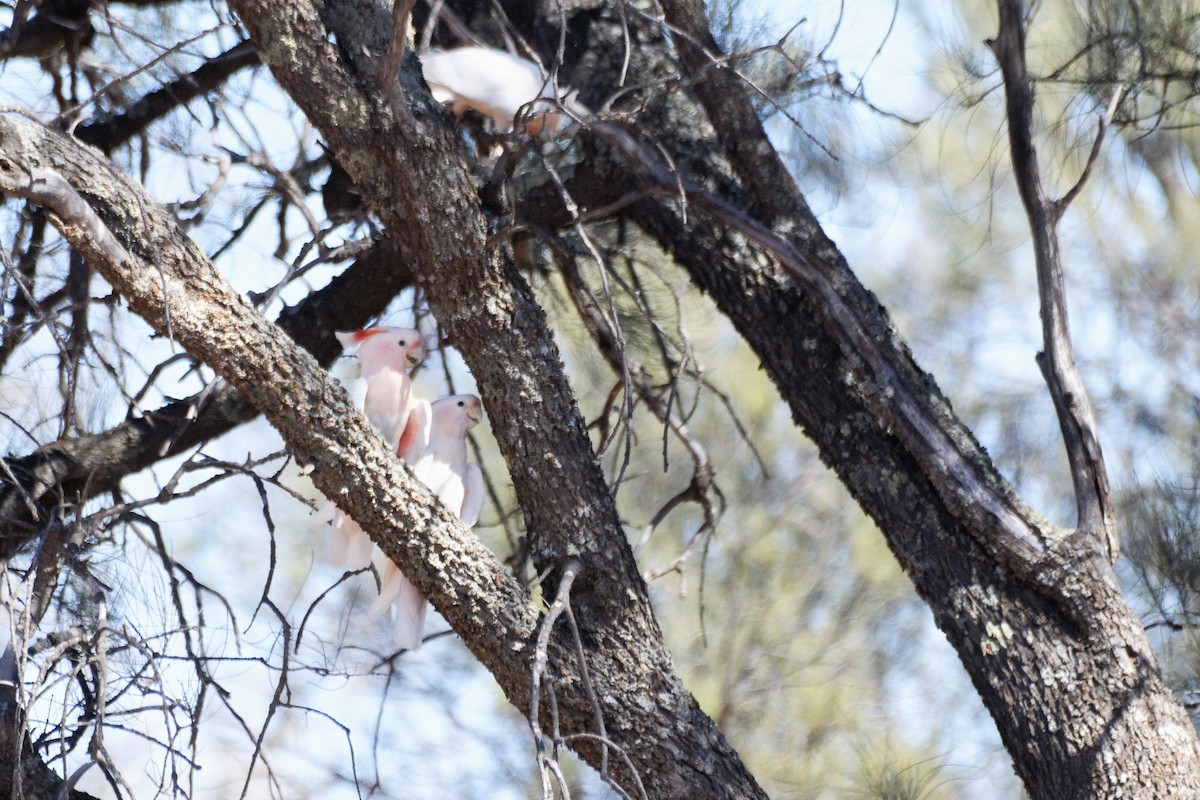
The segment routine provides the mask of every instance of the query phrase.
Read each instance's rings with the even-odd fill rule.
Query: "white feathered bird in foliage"
[[[421,362],[424,352],[420,333],[413,329],[394,327],[375,327],[336,335],[346,349],[358,348],[357,356],[361,364],[361,376],[348,387],[352,400],[380,432],[390,447],[409,463],[424,451],[428,433],[428,404],[412,396],[409,370]],[[373,543],[364,531],[344,512],[328,501],[316,515],[318,523],[331,522],[328,556],[331,563],[353,571],[370,565]]]
[[[415,474],[466,527],[473,527],[480,515],[484,498],[484,484],[479,466],[467,461],[467,434],[482,418],[481,400],[473,395],[454,395],[441,398],[431,405],[431,419],[427,446],[412,468]],[[427,605],[425,598],[404,576],[396,565],[389,560],[385,565],[380,594],[371,610],[371,615],[379,615],[394,605],[394,630],[396,644],[408,650],[420,649]]]
[[[470,108],[493,119],[502,132],[509,132],[517,122],[525,133],[535,135],[546,128],[556,131],[565,117],[559,105],[582,117],[591,113],[576,100],[576,92],[558,89],[535,63],[501,50],[477,46],[469,46],[445,51],[430,51],[421,57],[423,73],[435,99],[443,103],[451,103],[451,112],[458,117]]]

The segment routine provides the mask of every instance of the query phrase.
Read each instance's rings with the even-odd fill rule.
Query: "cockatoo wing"
[[[360,377],[351,382],[347,389],[351,399],[356,408],[362,411],[365,406],[369,385],[367,379]]]
[[[461,479],[447,463],[426,452],[416,463],[413,467],[414,475],[425,484],[432,493],[436,496],[453,512],[459,508],[461,503]]]
[[[415,586],[405,579],[395,603],[394,640],[397,645],[410,651],[419,650],[422,644],[424,624],[428,603]]]
[[[460,511],[458,515],[461,522],[468,528],[472,528],[478,521],[484,502],[485,488],[481,470],[476,463],[467,463],[463,483],[464,493]]]
[[[432,90],[435,85],[443,97],[438,100],[454,99],[456,107],[463,104],[491,117],[505,130],[511,128],[514,118],[522,107],[544,95],[552,95],[554,90],[545,91],[546,81],[535,63],[500,50],[473,46],[446,51],[429,53],[422,57],[423,73]]]
[[[370,538],[352,518],[340,509],[336,509],[332,520],[328,548],[328,560],[334,566],[342,566],[351,571],[362,569],[370,564],[374,545]]]
[[[426,76],[431,93],[436,102],[441,103],[449,102],[455,99],[455,95],[449,89]]]
[[[411,398],[409,414],[397,447],[397,454],[410,465],[417,461],[428,445],[430,433],[431,411],[430,403],[426,400],[418,398]]]
[[[395,449],[408,419],[411,396],[411,384],[408,375],[401,370],[385,369],[370,375],[366,380],[368,387],[363,410],[367,418],[382,434],[391,447]]]
[[[405,649],[413,651],[420,649],[422,643],[424,623],[427,604],[425,599],[412,583],[404,576],[396,565],[389,560],[385,565],[379,595],[372,606],[370,613],[373,618],[386,612],[390,606],[395,606],[393,623],[395,643]]]

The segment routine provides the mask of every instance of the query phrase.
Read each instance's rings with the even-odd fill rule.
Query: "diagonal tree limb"
[[[341,389],[309,355],[231,289],[194,244],[179,233],[167,214],[107,161],[47,128],[11,116],[0,118],[0,191],[43,204],[60,233],[127,299],[132,309],[165,334],[166,309],[171,308],[172,329],[178,342],[228,380],[277,427],[293,452],[312,466],[311,476],[317,487],[346,506],[365,529],[387,533],[379,540],[388,557],[419,566],[410,577],[438,608],[478,642],[485,665],[515,657],[529,666],[525,645],[536,624],[527,590],[515,582],[478,539],[465,530],[384,446]],[[75,187],[76,183],[88,186],[90,202]],[[152,248],[159,263],[147,260]]]
[[[987,42],[999,63],[1004,81],[1011,159],[1021,200],[1026,211],[1033,240],[1043,334],[1043,351],[1036,356],[1057,412],[1073,480],[1077,510],[1077,526],[1103,539],[1111,560],[1118,558],[1119,546],[1111,494],[1091,401],[1074,358],[1067,308],[1064,276],[1057,226],[1067,203],[1050,199],[1042,183],[1032,134],[1034,97],[1026,66],[1024,8],[1022,0],[998,0],[1000,27],[997,36]],[[1099,146],[1099,137],[1087,164],[1090,169]]]
[[[75,505],[116,488],[125,477],[212,439],[257,417],[259,412],[230,387],[225,386],[207,396],[201,394],[166,405],[100,433],[58,440],[28,455],[7,462],[19,482],[0,481],[0,558],[9,559],[21,545],[30,540],[55,506],[63,501]],[[332,332],[360,327],[383,311],[393,297],[412,284],[402,247],[385,238],[326,286],[280,314],[277,322],[283,330],[327,367],[342,350]],[[30,498],[37,498],[37,506],[29,507]]]
[[[1179,798],[1200,787],[1199,754],[1189,718],[1162,679],[1143,631],[1123,598],[1115,576],[1090,534],[1063,534],[1020,503],[1027,517],[995,518],[980,500],[1011,497],[1011,489],[987,473],[948,474],[938,452],[911,450],[897,435],[892,414],[880,415],[880,405],[900,410],[894,386],[859,379],[860,365],[822,302],[800,288],[767,252],[748,247],[737,229],[693,210],[686,223],[667,202],[644,201],[633,206],[633,219],[681,263],[748,341],[801,424],[864,510],[875,520],[972,678],[1032,798],[1052,800],[1066,796],[1111,797],[1114,784],[1182,787]],[[1006,527],[1014,521],[1049,545],[1048,557],[1033,560],[1004,557],[1022,534]],[[930,377],[907,385],[908,395],[950,410]],[[1114,777],[1106,743],[1116,741],[1139,754],[1123,763],[1129,769]],[[880,346],[894,334],[875,322],[870,339]],[[1048,675],[1068,675],[1073,692],[1062,692]],[[1074,721],[1070,737],[1060,736],[1062,718]],[[949,505],[947,490],[960,493],[961,503]]]
[[[847,273],[837,282],[825,277],[829,269],[801,243],[780,234],[754,217],[677,176],[647,147],[613,125],[592,125],[593,132],[618,146],[615,163],[596,158],[569,182],[570,190],[582,204],[608,206],[615,197],[630,196],[635,185],[643,200],[632,203],[632,218],[688,265],[703,249],[679,246],[688,228],[705,230],[704,239],[725,238],[734,231],[789,273],[799,290],[819,300],[824,323],[833,330],[832,347],[844,353],[856,376],[852,388],[867,411],[882,421],[889,439],[901,438],[906,452],[926,464],[933,478],[933,486],[947,507],[976,523],[971,528],[981,544],[1000,563],[1043,593],[1067,602],[1066,588],[1052,558],[1048,535],[1039,519],[995,472],[979,445],[954,417],[943,397],[928,394],[929,380],[884,321],[873,316],[877,309],[848,292]],[[525,209],[546,223],[564,228],[574,222],[564,207],[555,208],[547,191]],[[681,187],[689,205],[704,212],[705,223],[689,227],[687,218],[675,221],[664,201],[677,196]],[[791,403],[797,404],[791,378],[779,373],[775,380]],[[797,409],[802,418],[831,418],[828,413]],[[752,330],[741,331],[753,342],[757,334]],[[814,370],[828,369],[818,361],[810,367]],[[873,390],[881,386],[895,387],[889,392]],[[732,256],[728,258],[730,271],[736,269]],[[706,287],[693,270],[692,277]]]
[[[714,300],[757,354],[796,418],[857,500],[876,522],[971,676],[1032,798],[1109,797],[1119,793],[1190,798],[1200,789],[1200,745],[1184,710],[1162,680],[1144,632],[1124,600],[1101,543],[1090,530],[1058,530],[1021,502],[890,325],[885,311],[851,272],[844,258],[809,213],[791,176],[773,170],[777,160],[753,113],[734,113],[747,89],[727,80],[716,93],[692,86],[722,144],[720,155],[705,150],[690,111],[648,108],[636,129],[658,138],[637,150],[593,145],[581,161],[571,189],[584,214],[646,188],[645,156],[663,148],[672,153],[711,153],[679,162],[706,192],[689,197],[686,217],[675,202],[653,199],[639,200],[622,211],[665,249]],[[695,1],[666,0],[673,40],[701,41],[705,22]],[[967,470],[948,470],[942,451],[921,446],[913,422],[936,424],[970,466]],[[607,19],[608,31],[590,31],[593,40],[609,42],[609,68],[592,70],[599,81],[618,70],[620,20]],[[1017,516],[995,516],[987,509],[994,501],[1010,507]],[[710,80],[720,80],[706,58],[684,69],[703,69]],[[740,187],[720,178],[731,166],[743,179]],[[662,65],[664,57],[644,45],[646,62]],[[1033,536],[1027,558],[1021,555],[1027,533]],[[666,197],[664,176],[651,178]],[[572,224],[569,213],[559,212],[560,225]],[[1064,736],[1063,719],[1071,719],[1071,731]],[[879,373],[878,358],[891,369]]]
[[[42,57],[63,48],[78,48],[81,42],[89,42],[95,32],[89,17],[89,4],[84,0],[47,0],[41,3],[29,2],[17,4],[12,27],[0,32],[0,60],[15,57]],[[28,19],[22,14],[35,6],[38,12]]]
[[[335,151],[380,207],[398,193],[415,201],[433,188],[457,192],[451,200],[382,213],[393,235],[405,237],[423,257],[426,289],[437,312],[471,362],[491,414],[511,426],[502,443],[543,453],[542,459],[522,451],[515,460],[525,474],[513,477],[544,550],[534,555],[543,564],[556,564],[556,553],[577,550],[589,569],[586,590],[591,667],[610,714],[620,717],[622,729],[608,732],[629,753],[648,784],[666,788],[661,796],[695,796],[697,786],[713,786],[712,796],[762,796],[735,756],[674,675],[622,532],[536,303],[510,265],[483,256],[484,227],[477,223],[421,228],[419,216],[462,214],[463,201],[472,196],[466,175],[439,188],[448,152],[458,164],[457,139],[447,130],[430,146],[426,130],[368,139],[371,148],[347,147],[353,136],[368,136],[370,99],[351,85],[339,92],[339,75],[319,86],[319,119]],[[141,231],[138,219],[152,204],[143,198],[138,211],[117,211],[129,189],[98,197],[93,187],[88,193],[106,223],[123,227],[122,252],[84,214],[77,225],[56,217],[62,233],[129,298],[132,307],[164,328],[168,307],[176,339],[243,391],[282,430],[294,453],[314,462],[314,482],[349,507],[366,529],[380,533],[382,546],[454,625],[519,706],[527,701],[528,658],[517,644],[526,618],[496,619],[528,605],[509,596],[510,579],[490,578],[507,598],[500,609],[485,609],[498,599],[433,587],[439,571],[464,569],[470,576],[443,580],[456,587],[479,572],[473,563],[492,564],[476,551],[470,558],[417,545],[403,531],[424,528],[411,513],[400,526],[386,511],[403,502],[397,475],[365,477],[366,468],[334,473],[324,459],[340,417],[354,412],[330,399],[323,380],[317,380],[320,401],[294,396],[294,387],[270,381],[243,356],[250,351],[272,363],[271,378],[309,379],[314,368],[297,363],[285,344],[271,339],[268,326],[217,285],[199,255],[166,224],[164,230]],[[29,161],[19,167],[9,162],[11,188],[44,202],[65,202],[46,187],[61,188],[48,173],[31,183]],[[566,733],[589,733],[594,710],[580,693],[566,690],[560,710]],[[286,65],[322,69],[338,59],[324,34],[267,36],[265,40],[301,42],[322,52]],[[294,9],[273,4],[248,18],[274,25],[295,23]],[[149,239],[163,275],[150,268],[124,269],[127,257],[146,258]],[[417,156],[397,170],[396,143],[407,138],[416,144]],[[106,174],[86,153],[73,153],[54,166],[65,170],[77,159],[88,162],[87,175]],[[583,736],[576,745],[587,757],[601,749]],[[233,313],[235,324],[217,328],[213,314]],[[83,211],[64,189],[66,213]],[[463,261],[486,271],[482,276],[458,268]],[[572,661],[567,647],[555,659],[563,665]],[[263,44],[268,63],[281,53]],[[304,25],[320,24],[299,9]],[[462,306],[473,294],[480,297],[479,305]],[[699,760],[678,758],[680,752],[694,752]],[[520,370],[510,368],[509,359],[523,360]],[[21,138],[4,144],[10,154]],[[481,616],[490,631],[480,637]],[[151,302],[162,292],[168,302]],[[331,108],[330,95],[342,101]]]
[[[702,5],[695,0],[663,0],[666,18],[679,33],[679,55],[689,72],[711,71],[692,88],[714,125],[727,157],[747,188],[749,209],[743,214],[726,203],[709,203],[709,211],[771,253],[804,291],[817,293],[838,329],[838,338],[862,365],[861,380],[868,386],[890,387],[884,393],[867,392],[865,402],[914,455],[937,453],[930,465],[940,474],[934,483],[957,514],[973,516],[984,509],[999,525],[979,524],[974,535],[1014,573],[1034,580],[1042,589],[1063,599],[1060,571],[1051,567],[1053,538],[1040,531],[1043,524],[999,476],[987,456],[946,405],[930,402],[931,396],[914,388],[929,381],[907,350],[877,313],[831,241],[825,236],[790,174],[772,147],[739,78],[728,70],[711,68],[723,60],[708,28]]]
[[[150,124],[220,86],[234,74],[243,69],[260,63],[258,56],[250,42],[242,41],[188,73],[144,96],[121,113],[110,118],[94,119],[76,128],[75,135],[83,141],[96,146],[105,152],[110,152],[146,130]]]

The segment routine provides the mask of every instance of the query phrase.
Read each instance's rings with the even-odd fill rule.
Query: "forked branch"
[[[1028,217],[1034,246],[1043,334],[1043,351],[1036,357],[1054,403],[1067,452],[1076,498],[1078,528],[1101,535],[1111,559],[1116,560],[1119,550],[1111,495],[1092,405],[1074,358],[1068,318],[1063,268],[1056,227],[1067,204],[1073,199],[1093,165],[1099,145],[1094,146],[1080,182],[1061,200],[1050,199],[1041,180],[1032,131],[1034,97],[1026,65],[1024,10],[1022,0],[998,0],[1000,24],[998,35],[987,42],[998,61],[1004,81],[1011,158],[1019,193]],[[1103,136],[1106,126],[1103,122],[1098,136]]]

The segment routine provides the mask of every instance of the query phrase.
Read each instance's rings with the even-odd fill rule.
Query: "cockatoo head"
[[[480,399],[475,395],[463,394],[443,397],[432,403],[432,427],[436,430],[448,433],[465,433],[476,426],[482,418],[482,407]]]
[[[365,372],[388,367],[395,369],[407,371],[421,362],[425,356],[420,333],[413,329],[394,327],[374,327],[347,333],[337,331],[336,336],[346,349],[358,346],[358,356]]]

